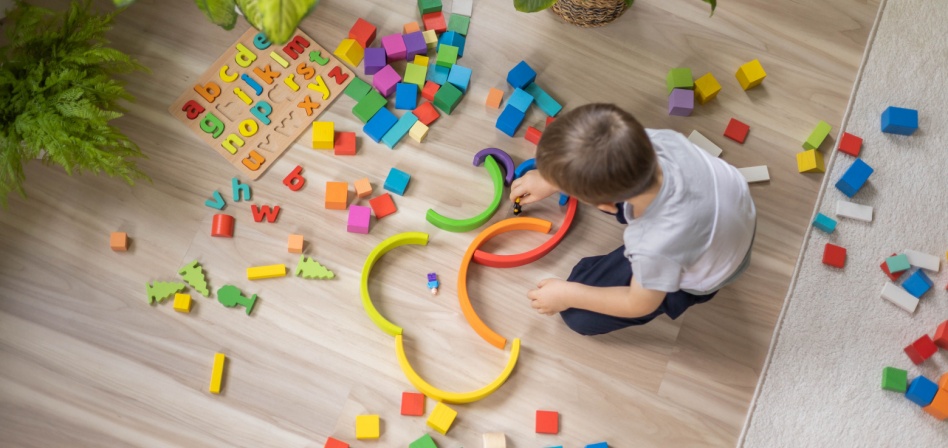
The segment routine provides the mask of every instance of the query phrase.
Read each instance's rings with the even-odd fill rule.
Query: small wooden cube
[[[422,122],[417,120],[412,126],[409,131],[409,136],[414,140],[419,143],[423,142],[430,128]]]
[[[312,145],[313,149],[333,149],[334,145],[334,122],[312,122]]]
[[[415,32],[421,31],[419,24],[416,22],[410,22],[403,25],[403,34],[409,34]]]
[[[304,236],[296,234],[291,234],[288,238],[288,252],[291,253],[300,254],[303,252],[304,244]]]
[[[126,232],[112,232],[110,235],[110,246],[113,251],[127,251],[129,246],[128,236]]]
[[[356,191],[357,197],[362,198],[369,196],[372,192],[372,187],[370,182],[368,178],[363,178],[355,181],[354,186]]]
[[[732,118],[729,122],[724,133],[725,136],[739,143],[744,143],[749,132],[749,126],[746,124],[736,119]]]
[[[824,264],[838,268],[843,268],[845,265],[847,253],[845,248],[827,242],[824,249],[823,260]]]
[[[192,302],[190,294],[182,293],[176,293],[174,298],[173,307],[175,311],[180,312],[186,313],[190,313],[191,307]]]
[[[330,181],[326,182],[325,209],[341,210],[345,210],[347,207],[348,184],[345,182],[334,182]]]
[[[766,73],[758,59],[755,59],[740,66],[735,75],[741,86],[745,91],[757,86],[760,85],[766,76]]]
[[[446,434],[449,430],[454,421],[457,416],[457,411],[449,407],[441,402],[437,402],[427,421],[427,425],[441,434]]]
[[[341,155],[356,155],[356,134],[353,132],[336,132],[333,143],[334,155],[340,156]]]
[[[378,439],[380,436],[380,419],[379,415],[358,415],[356,418],[356,439],[360,440],[373,439]]]
[[[695,80],[694,84],[695,94],[699,104],[704,104],[714,99],[721,90],[721,86],[713,75],[710,72]]]
[[[815,150],[808,150],[797,154],[798,171],[801,173],[820,173],[825,172],[825,167],[822,155],[819,151],[814,149]]]
[[[423,416],[425,413],[425,397],[423,394],[411,392],[403,392],[401,404],[401,415],[412,416]]]
[[[559,430],[559,414],[555,411],[536,410],[536,414],[535,429],[536,433],[547,434],[557,434]]]
[[[499,109],[503,98],[503,91],[499,89],[495,88],[490,88],[486,101],[487,106],[495,109]]]

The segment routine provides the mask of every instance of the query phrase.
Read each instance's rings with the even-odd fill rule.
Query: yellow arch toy
[[[437,389],[419,376],[414,370],[408,361],[403,344],[403,335],[395,335],[396,341],[396,354],[401,368],[412,385],[423,394],[436,400],[447,403],[456,404],[470,403],[483,399],[501,387],[510,376],[518,360],[520,351],[520,338],[513,339],[509,360],[503,371],[493,381],[481,388],[470,392],[450,392]]]
[[[394,324],[381,315],[375,307],[370,297],[368,290],[368,281],[369,275],[376,262],[385,254],[395,248],[405,245],[427,245],[429,236],[428,234],[421,232],[404,232],[390,237],[383,241],[371,251],[363,266],[362,270],[360,291],[363,306],[370,319],[383,331],[388,334],[396,337],[402,334],[403,330],[402,328]]]

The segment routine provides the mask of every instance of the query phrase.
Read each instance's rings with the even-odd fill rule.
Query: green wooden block
[[[831,130],[831,125],[830,125],[824,121],[820,121],[807,139],[803,144],[803,148],[807,150],[814,149],[818,149],[824,140],[829,134]]]
[[[441,0],[417,0],[418,7],[421,14],[426,14],[434,12],[438,12],[442,11],[442,4]]]
[[[445,83],[438,91],[435,95],[433,103],[435,107],[450,115],[460,101],[463,95],[462,91],[450,83]]]
[[[469,28],[470,22],[470,17],[452,13],[449,18],[449,21],[447,31],[454,31],[464,36],[467,36]]]
[[[358,102],[367,95],[372,88],[369,84],[357,77],[354,77],[353,79],[344,90],[344,94]]]
[[[436,63],[437,65],[449,68],[457,62],[459,48],[451,45],[440,45],[438,49]]]
[[[882,389],[903,393],[907,390],[907,371],[892,367],[886,367],[883,369],[882,384]]]
[[[418,439],[410,443],[409,448],[438,448],[436,444],[432,438],[428,433]]]
[[[686,89],[694,89],[694,84],[691,68],[674,68],[669,71],[666,79],[667,93],[670,94],[675,88]]]
[[[353,114],[364,123],[366,123],[381,109],[386,106],[387,101],[378,91],[371,89],[352,109]]]
[[[403,82],[411,84],[415,84],[419,87],[419,91],[424,88],[424,85],[426,80],[428,67],[424,65],[420,65],[412,63],[405,64],[405,72]]]
[[[904,254],[900,254],[895,256],[889,257],[885,260],[890,273],[895,273],[904,271],[910,268],[911,266],[906,255]]]

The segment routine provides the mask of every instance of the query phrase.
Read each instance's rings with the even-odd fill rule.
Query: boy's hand
[[[531,305],[538,313],[550,316],[570,308],[567,300],[569,283],[563,280],[552,278],[542,279],[537,285],[537,288],[528,292],[527,296],[531,301]]]
[[[540,175],[535,169],[526,173],[512,183],[511,188],[510,200],[512,201],[521,196],[521,205],[525,205],[539,201],[548,197],[557,192],[557,189],[544,179]]]

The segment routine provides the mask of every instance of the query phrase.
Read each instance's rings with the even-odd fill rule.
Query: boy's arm
[[[552,315],[568,308],[578,308],[618,317],[627,318],[635,318],[647,315],[655,311],[661,304],[667,292],[645,289],[633,278],[629,287],[594,287],[573,282],[569,282],[557,279],[545,279],[538,283],[538,288],[529,292],[528,297],[532,302],[532,307],[542,314]]]

